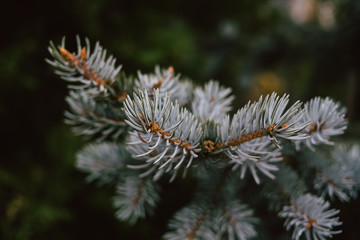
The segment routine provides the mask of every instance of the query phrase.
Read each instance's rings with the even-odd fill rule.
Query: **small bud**
[[[86,54],[86,49],[84,46],[81,50],[80,55],[80,59],[85,59],[86,61],[87,52]]]
[[[162,84],[162,82],[160,79],[158,82],[154,84],[152,88],[155,89],[160,88]]]
[[[75,58],[73,54],[72,54],[64,48],[60,47],[59,48],[60,54],[63,56],[68,63],[73,63],[75,60]]]

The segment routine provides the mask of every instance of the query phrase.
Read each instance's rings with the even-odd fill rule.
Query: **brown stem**
[[[137,206],[139,202],[143,191],[145,186],[145,184],[144,180],[141,180],[140,184],[138,186],[136,194],[132,201],[132,205],[133,207]]]
[[[164,132],[164,129],[162,128],[160,129],[159,125],[155,122],[156,123],[152,123],[152,120],[149,120],[149,124],[145,127],[149,130],[151,130],[152,133],[156,134],[160,137],[167,140],[172,144],[174,144],[180,142],[182,143],[177,146],[180,148],[182,148],[188,151],[193,151],[193,149],[188,149],[193,146],[192,145],[192,144],[185,141],[185,140],[178,138],[176,139],[175,137],[169,138],[165,138],[171,135],[171,133],[169,132]],[[142,121],[144,121],[144,117],[139,112],[139,116]],[[140,137],[139,133],[138,134]],[[140,139],[141,141],[141,136]]]
[[[232,167],[232,165],[231,165],[227,167],[226,167],[223,172],[219,181],[215,187],[211,195],[211,200],[214,201],[215,201],[216,197],[220,192],[225,183],[227,176],[230,171]]]
[[[276,129],[275,128],[276,124],[275,123],[271,126],[267,126],[262,129],[246,135],[239,137],[241,138],[234,139],[228,142],[227,145],[228,147],[233,146],[237,146],[243,143],[268,135],[268,133],[279,130],[288,126],[288,124],[284,124]]]
[[[204,222],[208,214],[206,210],[205,209],[197,220],[193,228],[186,234],[186,238],[189,240],[191,240],[195,239],[197,232],[200,228],[201,226]]]
[[[222,206],[222,209],[225,214],[225,215],[230,223],[234,226],[236,225],[238,221],[234,215],[233,217],[233,215],[229,210],[229,209],[224,206],[223,208]]]

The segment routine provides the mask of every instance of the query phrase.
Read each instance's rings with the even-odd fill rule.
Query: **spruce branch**
[[[130,224],[134,224],[138,219],[146,217],[148,215],[152,215],[156,206],[160,199],[159,193],[160,187],[158,183],[153,181],[150,179],[145,179],[135,175],[127,175],[124,181],[118,183],[117,188],[117,195],[113,199],[114,205],[117,209],[116,213],[116,217],[122,220],[129,222]]]
[[[254,179],[257,184],[260,184],[260,179],[258,175],[257,170],[258,170],[265,175],[271,179],[275,179],[275,175],[271,172],[278,171],[277,163],[282,160],[281,150],[266,139],[262,138],[263,139],[254,139],[251,143],[247,142],[242,144],[243,145],[237,149],[247,154],[252,154],[246,158],[243,154],[239,155],[236,151],[234,154],[232,148],[229,152],[225,152],[230,159],[231,159],[230,163],[234,163],[233,171],[240,168],[240,178],[244,180],[247,170],[249,170]],[[242,149],[246,149],[245,151]]]
[[[329,209],[330,204],[321,198],[313,196],[310,194],[306,194],[296,198],[291,201],[291,205],[285,206],[279,214],[280,217],[286,218],[285,223],[286,229],[288,230],[293,227],[294,227],[292,239],[297,240],[304,234],[307,240],[322,240],[326,237],[330,237],[334,234],[338,234],[341,233],[341,230],[337,231],[332,230],[333,228],[338,226],[342,224],[335,215],[339,214],[339,210]]]
[[[147,91],[143,92],[139,90],[138,94],[134,94],[134,99],[128,97],[124,105],[124,110],[127,118],[126,122],[136,131],[131,134],[129,145],[129,150],[135,158],[140,158],[144,160],[144,169],[154,165],[159,169],[156,179],[160,177],[163,172],[174,170],[175,176],[179,167],[183,165],[187,160],[186,169],[190,166],[194,158],[198,158],[199,146],[199,142],[202,135],[202,129],[199,123],[190,112],[183,108],[180,109],[178,104],[173,104],[168,95],[162,98],[159,90],[155,90],[153,99],[150,98]],[[149,174],[154,172],[150,170]]]
[[[314,196],[309,193],[305,194],[306,188],[304,183],[291,168],[285,165],[281,165],[280,169],[276,174],[276,179],[271,183],[266,184],[265,189],[267,198],[271,200],[270,204],[276,211],[283,205],[282,211],[277,214],[281,217],[285,218],[285,224],[287,231],[294,227],[292,237],[292,239],[297,240],[303,235],[309,240],[325,239],[325,237],[330,237],[334,234],[340,233],[342,231],[333,231],[332,228],[342,224],[338,221],[338,217],[333,217],[340,211],[332,209],[328,210],[330,203],[325,201],[323,198]]]
[[[217,239],[240,240],[246,240],[256,236],[257,234],[254,227],[253,223],[257,222],[257,219],[253,217],[253,210],[235,200],[234,201],[226,203],[222,208],[218,210],[218,215],[215,217],[217,221],[216,225]]]
[[[175,214],[169,225],[171,231],[164,236],[164,239],[185,239],[189,240],[202,239],[237,239],[242,240],[249,239],[257,234],[253,225],[258,221],[253,216],[253,211],[246,206],[240,203],[238,199],[234,199],[234,190],[238,187],[231,174],[231,165],[223,169],[216,171],[219,173],[213,178],[203,178],[201,182],[207,184],[200,184],[201,188],[197,192],[196,200],[188,207],[184,208]]]
[[[235,114],[230,125],[229,122],[229,117],[225,117],[227,124],[222,126],[220,130],[222,141],[226,143],[228,147],[241,145],[243,143],[261,137],[268,136],[272,142],[278,146],[277,138],[280,138],[292,140],[299,140],[308,138],[307,134],[300,133],[308,124],[308,122],[299,123],[304,113],[301,108],[301,102],[299,101],[295,102],[284,114],[284,112],[289,100],[289,95],[284,95],[280,98],[275,92],[273,94],[262,97],[256,102],[252,103],[250,102]]]
[[[206,120],[213,120],[217,122],[221,121],[226,114],[232,109],[231,104],[235,97],[229,94],[231,93],[231,89],[220,86],[219,82],[211,80],[205,84],[204,88],[197,87],[194,92],[194,98],[192,102],[192,111],[196,117]]]
[[[343,134],[347,127],[347,121],[345,118],[346,109],[328,97],[324,98],[316,97],[307,102],[304,104],[305,113],[300,121],[304,123],[310,121],[310,125],[306,127],[303,131],[312,137],[307,139],[303,142],[311,149],[314,150],[314,145],[324,144],[331,145],[335,144],[328,139],[332,136]]]
[[[95,96],[99,95],[100,93],[104,94],[107,92],[107,88],[113,83],[121,68],[121,66],[116,67],[116,59],[111,56],[107,56],[107,51],[97,42],[91,54],[90,43],[88,39],[85,39],[86,47],[82,46],[79,36],[76,37],[77,45],[77,53],[72,53],[67,50],[65,46],[65,39],[64,37],[61,44],[58,48],[51,41],[48,49],[54,60],[46,59],[46,61],[56,69],[55,73],[65,80],[71,82],[68,88],[85,91]]]
[[[73,130],[76,134],[85,136],[87,139],[94,138],[99,142],[105,140],[105,139],[118,140],[127,129],[127,125],[124,120],[124,115],[121,109],[120,103],[116,104],[105,102],[96,101],[90,96],[81,92],[71,91],[66,99],[67,103],[69,104],[70,110],[65,112],[65,123],[73,126]]]
[[[314,180],[314,188],[324,197],[329,197],[331,201],[336,197],[341,201],[346,202],[355,197],[356,199],[360,184],[360,150],[358,145],[349,146],[339,143],[328,152],[326,152],[319,150],[310,154],[304,154],[303,158],[303,162],[307,164],[309,168],[314,168],[316,171],[316,176]]]
[[[126,161],[130,158],[129,153],[125,150],[124,146],[114,143],[106,142],[95,144],[89,144],[85,147],[77,154],[76,159],[76,166],[81,170],[90,174],[87,178],[88,181],[99,180],[100,184],[110,183],[119,178],[126,169]]]
[[[165,240],[178,239],[194,240],[197,239],[246,239],[256,235],[253,224],[256,220],[252,216],[252,210],[241,204],[237,200],[233,200],[230,196],[234,196],[234,189],[230,189],[230,185],[234,186],[231,177],[231,165],[222,169],[218,169],[217,174],[214,178],[204,177],[201,182],[206,184],[199,184],[202,189],[199,189],[195,201],[189,206],[184,208],[176,213],[174,217],[170,222],[169,227],[171,231],[164,236]],[[231,198],[233,202],[229,201]]]
[[[157,88],[161,97],[165,97],[166,95],[170,96],[172,101],[176,101],[181,106],[185,105],[189,100],[191,94],[192,82],[180,79],[180,74],[175,75],[174,69],[171,65],[168,69],[162,69],[158,66],[155,67],[155,73],[143,74],[139,70],[138,77],[135,81],[135,89],[141,89],[142,91],[146,91],[149,96],[153,97],[154,92]]]
[[[200,204],[194,204],[180,210],[169,223],[169,227],[172,231],[169,232],[164,235],[164,240],[217,240],[216,234],[212,227],[212,222],[210,219],[209,211],[204,205]]]
[[[357,144],[352,143],[352,144],[339,143],[331,152],[331,157],[332,155],[334,159],[336,159],[338,164],[340,165],[340,169],[344,170],[343,171],[348,173],[349,174],[345,177],[346,179],[354,182],[353,189],[353,191],[351,191],[351,195],[354,199],[355,198],[357,197],[357,193],[360,189],[360,146]]]
[[[237,167],[242,167],[241,174],[241,178],[244,177],[246,169],[249,168],[256,182],[260,184],[260,180],[255,170],[257,168],[270,178],[275,178],[271,171],[276,171],[278,168],[270,163],[282,160],[280,151],[273,146],[280,148],[278,138],[293,140],[298,140],[305,139],[309,136],[300,132],[309,124],[307,123],[300,123],[303,113],[300,101],[295,102],[287,111],[285,111],[288,101],[288,94],[280,98],[274,93],[263,98],[261,96],[258,101],[253,103],[250,102],[236,113],[231,121],[229,116],[224,117],[222,124],[218,130],[219,134],[224,145],[224,152]]]
[[[337,165],[327,168],[320,172],[320,171],[317,172],[316,177],[314,181],[314,187],[321,195],[323,197],[329,196],[332,201],[335,196],[341,201],[348,202],[352,196],[357,195],[357,190],[354,189],[355,181],[350,175],[349,172],[344,171],[343,169],[339,169]]]
[[[70,109],[65,112],[66,122],[71,125],[76,133],[98,141],[110,140],[115,142],[103,142],[86,146],[77,156],[77,168],[88,173],[88,180],[97,180],[101,183],[112,183],[117,186],[117,194],[113,198],[117,217],[132,224],[138,220],[152,214],[160,198],[160,177],[167,175],[173,180],[182,172],[184,177],[189,171],[198,182],[193,201],[176,213],[168,225],[170,231],[163,236],[167,240],[203,240],[213,239],[246,240],[257,235],[254,225],[253,211],[239,201],[239,195],[246,194],[243,187],[254,187],[253,182],[246,181],[245,176],[249,171],[256,183],[265,182],[263,190],[270,201],[270,207],[278,211],[283,207],[278,216],[285,218],[286,229],[294,228],[292,239],[322,240],[340,232],[332,229],[342,224],[336,216],[339,210],[329,209],[330,204],[320,197],[305,193],[308,189],[317,190],[320,195],[332,199],[336,197],[343,201],[355,198],[360,187],[360,146],[347,147],[337,144],[324,155],[308,151],[318,145],[334,145],[329,139],[333,136],[342,134],[346,128],[345,109],[329,98],[315,98],[304,104],[299,101],[288,107],[289,95],[279,96],[275,93],[248,103],[232,116],[228,115],[234,98],[231,94],[231,89],[221,86],[218,81],[211,80],[203,87],[194,88],[191,82],[174,73],[174,67],[163,69],[156,65],[154,73],[138,73],[135,78],[126,76],[114,59],[97,42],[92,52],[88,38],[84,48],[77,36],[77,52],[72,53],[65,48],[65,38],[57,48],[51,41],[49,51],[53,60],[45,60],[55,68],[55,73],[69,82],[70,92],[66,99]],[[279,163],[286,155],[293,141],[300,152],[292,152],[294,159],[290,164]],[[308,148],[299,148],[303,142]]]

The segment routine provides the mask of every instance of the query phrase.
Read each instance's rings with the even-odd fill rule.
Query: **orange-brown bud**
[[[154,88],[152,89],[160,88],[162,84],[162,82],[160,79],[158,82],[154,84],[152,88]]]
[[[75,61],[75,58],[73,54],[72,54],[64,48],[60,47],[59,48],[60,54],[64,57],[67,62],[72,63]]]
[[[80,59],[86,59],[86,58],[87,52],[86,54],[86,49],[84,46],[81,50],[80,55]]]

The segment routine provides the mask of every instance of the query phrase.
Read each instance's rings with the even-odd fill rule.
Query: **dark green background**
[[[199,83],[214,79],[220,80],[223,85],[232,87],[236,96],[235,108],[239,108],[251,98],[258,98],[259,94],[274,90],[290,93],[292,101],[300,99],[305,101],[315,96],[330,96],[347,106],[351,124],[346,136],[357,140],[359,136],[359,123],[360,115],[358,110],[360,65],[360,1],[342,0],[336,1],[336,27],[325,30],[313,19],[304,24],[294,24],[283,9],[267,0],[223,1],[166,1],[162,0],[148,1],[83,0],[79,1],[62,0],[44,1],[6,1],[1,3],[0,88],[0,135],[2,140],[0,162],[0,239],[159,239],[166,229],[167,219],[191,197],[186,184],[177,183],[170,187],[155,217],[140,222],[135,226],[130,226],[115,219],[111,201],[114,191],[111,187],[98,188],[95,183],[87,184],[84,180],[86,175],[74,168],[75,155],[84,143],[80,138],[73,135],[69,127],[63,124],[63,113],[65,109],[66,83],[55,76],[44,60],[49,57],[47,47],[50,39],[59,44],[62,36],[67,36],[69,49],[74,50],[76,34],[90,39],[93,43],[98,40],[118,59],[127,73],[134,74],[139,69],[145,72],[152,71],[156,63],[163,67],[174,66],[175,70]],[[341,218],[344,222],[343,231],[336,239],[358,239],[357,219],[360,213],[358,200],[345,204],[335,203],[335,207],[342,208]],[[258,88],[263,76],[270,76],[270,88]],[[279,227],[273,230],[275,240]],[[175,196],[180,191],[180,197]]]

